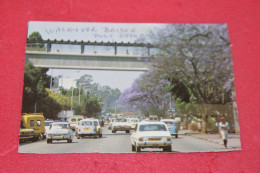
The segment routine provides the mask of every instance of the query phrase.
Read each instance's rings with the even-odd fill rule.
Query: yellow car
[[[34,137],[35,136],[34,131],[35,130],[31,129],[20,128],[20,132],[19,139],[20,143],[26,141],[32,141]]]

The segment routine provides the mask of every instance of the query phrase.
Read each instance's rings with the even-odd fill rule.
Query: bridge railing
[[[156,50],[157,48],[151,44],[138,43],[134,43],[112,42],[94,42],[86,41],[88,42],[78,41],[74,41],[66,40],[68,41],[58,40],[36,40],[38,41],[31,40],[27,40],[26,46],[26,50],[29,51],[37,51],[51,53],[66,53],[87,54],[96,54],[115,55],[144,56],[148,56],[156,54]]]

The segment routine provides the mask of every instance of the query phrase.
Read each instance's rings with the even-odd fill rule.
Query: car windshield
[[[116,119],[115,122],[126,122],[126,119]]]
[[[69,128],[69,125],[67,124],[52,124],[52,127],[58,128],[67,129]]]
[[[167,130],[165,126],[166,125],[160,124],[144,124],[139,126],[139,131],[167,131]]]
[[[173,125],[175,123],[171,121],[162,121],[166,124],[169,125]]]
[[[45,126],[49,126],[54,122],[45,122]]]

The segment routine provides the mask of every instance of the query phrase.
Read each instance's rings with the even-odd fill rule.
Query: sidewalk
[[[190,130],[180,130],[179,133],[181,135],[188,135],[194,137],[198,139],[206,140],[206,141],[218,144],[223,145],[223,141],[219,135],[220,134],[200,134],[199,132],[195,132]],[[229,133],[228,136],[228,148],[241,149],[240,135],[239,134]]]

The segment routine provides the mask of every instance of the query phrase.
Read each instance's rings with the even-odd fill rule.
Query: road
[[[117,132],[116,134],[112,134],[110,129],[109,131],[106,127],[103,130],[103,137],[95,139],[96,138],[88,137],[78,139],[74,136],[72,143],[67,143],[67,141],[55,141],[51,144],[47,144],[46,140],[35,142],[31,142],[21,143],[19,146],[19,152],[22,153],[88,153],[92,152],[109,153],[132,153],[131,149],[130,134],[126,134],[125,132]],[[172,146],[172,152],[205,152],[220,151],[224,151],[235,150],[231,148],[226,148],[222,145],[203,140],[196,138],[192,136],[183,135],[179,135],[179,138],[172,138],[173,143]],[[142,149],[141,152],[162,152],[162,149]]]

